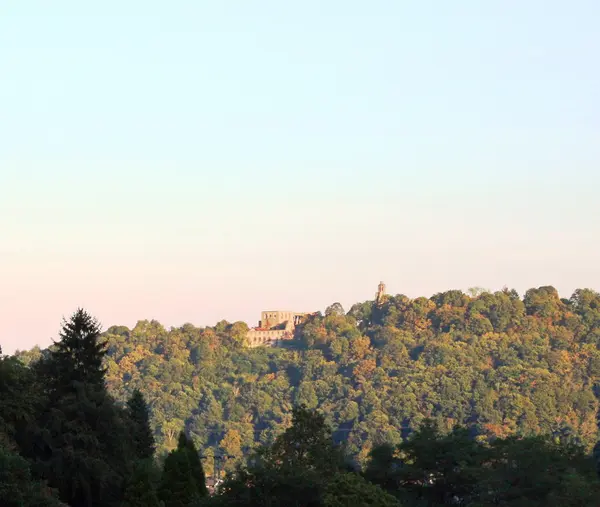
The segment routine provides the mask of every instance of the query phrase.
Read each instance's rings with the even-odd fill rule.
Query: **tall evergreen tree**
[[[185,507],[207,495],[205,477],[198,453],[192,441],[186,437],[183,431],[179,434],[178,447],[170,452],[165,461],[159,494],[160,499],[164,502],[165,507]]]
[[[149,459],[153,457],[155,452],[155,440],[150,426],[148,406],[141,391],[136,388],[127,403],[129,416],[133,424],[132,433],[132,445],[134,449],[134,454],[137,459]]]
[[[96,320],[80,308],[63,325],[60,335],[61,340],[55,344],[47,359],[41,362],[38,369],[46,390],[46,403],[39,416],[40,427],[33,435],[30,456],[35,459],[35,469],[41,477],[47,479],[50,485],[58,489],[61,500],[72,505],[84,507],[101,507],[119,502],[124,478],[128,475],[128,440],[124,424],[124,418],[108,393],[104,384],[105,371],[102,364],[105,353],[105,347],[100,338],[100,327]]]
[[[193,477],[200,497],[206,496],[208,492],[206,485],[206,479],[202,464],[201,463],[199,452],[192,440],[186,437],[186,449],[191,472]]]
[[[96,319],[82,309],[78,309],[69,320],[64,320],[60,336],[60,341],[55,343],[56,347],[51,353],[50,361],[54,368],[54,377],[59,383],[59,388],[68,389],[76,382],[86,383],[87,388],[94,388],[103,393],[106,392],[104,383],[106,370],[102,365],[106,350],[106,345],[101,339],[101,327]]]

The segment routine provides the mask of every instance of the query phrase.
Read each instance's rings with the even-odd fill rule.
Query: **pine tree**
[[[64,320],[60,335],[60,341],[55,343],[56,347],[51,353],[50,362],[55,368],[54,377],[59,383],[58,387],[69,390],[74,383],[78,382],[85,383],[87,388],[98,389],[102,394],[106,392],[104,383],[106,370],[101,366],[106,352],[106,344],[100,339],[101,329],[98,321],[82,309],[78,309],[69,320]]]
[[[186,437],[185,433],[181,431],[177,448],[170,452],[165,461],[159,494],[160,499],[164,501],[165,507],[185,507],[207,495],[204,474],[198,453],[192,441]]]
[[[199,453],[191,438],[186,438],[186,449],[191,472],[197,488],[199,496],[206,496],[208,493],[206,486],[206,480]]]
[[[82,507],[100,507],[118,502],[121,494],[123,479],[128,475],[129,457],[128,440],[123,417],[112,398],[108,395],[104,382],[105,370],[102,365],[106,346],[101,342],[100,327],[96,320],[83,310],[78,309],[68,321],[64,321],[60,336],[61,340],[55,344],[47,359],[43,361],[38,369],[46,389],[46,403],[39,416],[40,427],[32,436],[32,448],[29,456],[36,460],[35,470],[57,490],[62,501]]]
[[[149,417],[149,410],[142,393],[136,388],[127,403],[128,407],[128,413],[133,426],[132,431],[132,445],[134,449],[134,454],[137,459],[149,459],[153,457],[155,452],[155,440],[150,426]]]

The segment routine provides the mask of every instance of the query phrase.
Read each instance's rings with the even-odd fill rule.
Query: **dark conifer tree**
[[[40,363],[38,370],[41,376],[46,393],[46,402],[39,416],[40,428],[33,432],[30,457],[34,458],[36,472],[58,490],[61,500],[72,505],[84,507],[101,507],[119,502],[124,480],[130,467],[127,445],[129,441],[124,424],[125,418],[108,393],[104,384],[105,369],[101,366],[106,351],[100,336],[100,327],[96,320],[80,308],[63,325],[60,335],[61,340],[55,344],[48,357]]]
[[[82,309],[78,309],[69,320],[64,320],[60,335],[60,341],[55,344],[56,348],[50,353],[50,362],[54,368],[53,377],[58,383],[58,389],[62,388],[69,391],[76,382],[85,383],[87,389],[97,389],[100,395],[106,392],[104,381],[106,371],[102,364],[106,351],[106,344],[100,339],[101,329],[98,321]]]
[[[132,440],[131,444],[134,449],[134,454],[137,459],[149,459],[153,457],[155,452],[155,442],[153,433],[150,427],[149,414],[148,406],[141,391],[136,388],[127,403],[129,416],[133,425],[132,432]]]
[[[191,472],[193,478],[197,488],[200,497],[206,496],[208,493],[206,485],[206,477],[201,462],[199,453],[194,443],[190,438],[186,438],[186,449]]]
[[[160,499],[164,502],[165,507],[186,507],[207,495],[204,474],[198,453],[192,441],[186,437],[185,433],[181,431],[177,448],[170,452],[165,461],[159,494]]]

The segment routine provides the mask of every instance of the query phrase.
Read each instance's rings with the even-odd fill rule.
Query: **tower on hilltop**
[[[385,296],[386,287],[383,281],[381,281],[378,286],[378,290],[376,296],[376,302],[378,305],[382,304]]]

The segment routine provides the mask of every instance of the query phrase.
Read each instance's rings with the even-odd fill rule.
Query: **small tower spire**
[[[376,296],[376,303],[379,305],[383,303],[383,300],[385,295],[386,287],[383,281],[381,281],[378,286],[378,290]]]

